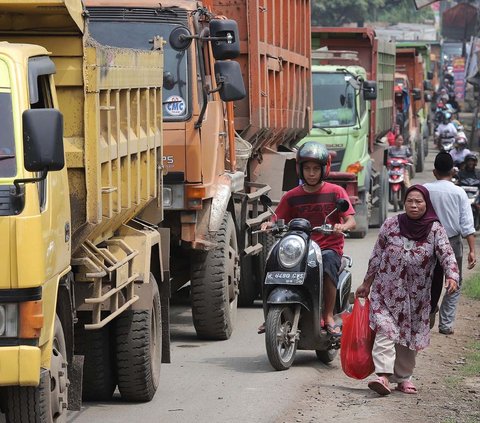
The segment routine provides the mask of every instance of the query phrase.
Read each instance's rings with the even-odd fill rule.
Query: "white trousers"
[[[381,333],[377,333],[376,335],[372,352],[373,359],[376,374],[387,374],[390,382],[396,383],[400,383],[405,381],[409,381],[413,373],[415,367],[417,351],[412,350],[402,345],[396,344]]]

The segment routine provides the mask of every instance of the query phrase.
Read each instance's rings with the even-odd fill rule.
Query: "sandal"
[[[342,335],[342,325],[340,324],[326,324],[325,328],[328,334],[335,337],[341,337]],[[338,328],[338,332],[337,330]]]
[[[394,389],[403,393],[410,394],[417,394],[417,389],[413,384],[412,382],[408,381],[403,381],[405,382],[398,383],[397,387]]]
[[[382,376],[378,376],[375,380],[369,382],[368,384],[368,388],[383,396],[387,395],[391,393],[391,390],[388,385],[388,381],[386,377]]]
[[[265,323],[262,323],[257,330],[258,335],[259,334],[261,334],[265,333]]]

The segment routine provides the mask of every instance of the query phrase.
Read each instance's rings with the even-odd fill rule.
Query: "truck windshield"
[[[350,126],[354,125],[356,120],[355,105],[355,89],[347,82],[349,76],[342,73],[313,73],[312,77],[313,85],[313,98],[314,104],[313,119],[313,123],[322,127],[335,127]]]
[[[1,127],[0,136],[0,178],[5,177],[11,177],[16,175],[15,147],[13,125],[13,114],[11,93],[0,90],[0,129]]]
[[[179,52],[172,49],[168,43],[170,33],[178,24],[161,23],[157,22],[152,23],[144,22],[107,22],[94,20],[89,23],[90,35],[101,44],[113,47],[152,50],[152,44],[148,41],[157,36],[163,37],[167,43],[164,50],[164,77],[163,102],[164,108],[163,112],[164,120],[185,120],[189,114],[190,106],[187,67],[188,55],[187,51]]]

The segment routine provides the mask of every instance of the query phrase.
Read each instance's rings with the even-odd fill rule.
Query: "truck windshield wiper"
[[[332,134],[332,130],[323,127],[318,124],[312,124],[313,128],[322,130],[328,134],[328,135]]]
[[[0,155],[0,161],[2,160],[15,158],[15,155]]]

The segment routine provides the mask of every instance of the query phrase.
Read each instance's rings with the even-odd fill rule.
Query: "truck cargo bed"
[[[242,137],[252,143],[254,151],[266,146],[291,145],[308,133],[310,125],[311,89],[310,64],[310,0],[213,0],[213,9],[216,14],[228,16],[237,19],[241,42],[241,56],[237,59],[241,66],[247,91],[247,97],[235,103],[235,129],[241,133]]]

